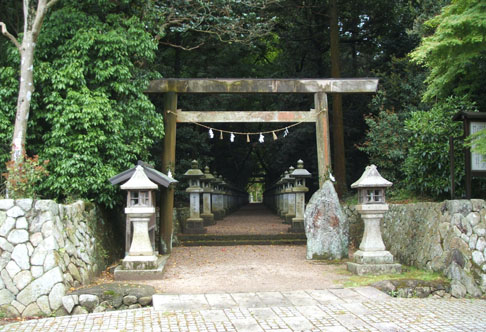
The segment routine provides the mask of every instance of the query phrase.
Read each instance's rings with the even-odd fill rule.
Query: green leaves
[[[62,2],[65,6],[53,12],[44,23],[37,49],[35,104],[33,108],[31,123],[34,128],[28,145],[39,154],[41,159],[51,160],[48,166],[50,175],[41,185],[43,195],[60,199],[71,198],[83,198],[93,200],[106,206],[112,206],[117,201],[116,190],[108,181],[110,177],[130,167],[139,159],[150,161],[150,147],[163,136],[163,117],[156,112],[154,106],[143,92],[150,79],[159,76],[146,68],[155,58],[156,45],[140,19],[132,15],[130,8],[99,7],[96,13],[89,7],[81,9],[77,2]]]
[[[475,111],[475,106],[465,98],[449,97],[445,102],[436,104],[431,110],[412,112],[410,119],[405,122],[409,145],[408,154],[403,167],[409,188],[419,193],[423,193],[438,197],[445,196],[449,191],[450,186],[449,165],[449,136],[458,137],[462,135],[462,123],[452,121],[453,115],[460,111]],[[464,148],[457,143],[455,159],[455,179],[459,186],[464,176]]]
[[[427,67],[430,71],[427,81],[428,87],[424,95],[424,99],[430,101],[437,97],[443,98],[452,94],[466,94],[476,95],[482,90],[481,79],[481,71],[484,75],[484,69],[480,69],[486,61],[486,3],[481,0],[455,0],[450,5],[443,8],[442,13],[425,23],[430,27],[435,30],[433,34],[423,39],[421,44],[411,55],[413,60]]]

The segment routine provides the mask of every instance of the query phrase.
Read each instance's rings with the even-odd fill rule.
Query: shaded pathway
[[[237,211],[229,215],[222,220],[218,220],[216,225],[207,226],[207,234],[229,235],[244,234],[284,234],[288,232],[289,225],[283,224],[281,219],[265,206],[262,204],[248,204]]]

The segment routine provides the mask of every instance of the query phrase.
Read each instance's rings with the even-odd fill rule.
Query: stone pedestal
[[[289,193],[288,196],[288,211],[285,217],[284,223],[289,224],[293,223],[292,222],[292,219],[296,217],[296,197],[295,193]]]
[[[184,233],[193,234],[199,234],[206,233],[206,228],[204,228],[204,222],[200,215],[200,209],[199,192],[190,192],[190,217],[185,221],[184,226]]]
[[[295,192],[296,190],[295,197],[295,217],[291,219],[291,225],[288,232],[297,233],[304,233],[305,230],[304,225],[304,221],[305,199],[305,191],[301,188],[294,188]]]
[[[214,215],[211,211],[211,192],[204,192],[203,195],[203,214],[202,212],[201,217],[203,220],[203,225],[206,226],[212,225],[216,224]]]
[[[364,231],[363,238],[358,251],[354,254],[353,261],[346,264],[349,271],[359,275],[374,274],[384,274],[401,273],[401,265],[394,262],[393,256],[390,252],[385,250],[386,249],[382,239],[380,227],[380,222],[388,208],[388,204],[370,204],[366,205],[358,205],[357,210],[361,215],[364,222]]]

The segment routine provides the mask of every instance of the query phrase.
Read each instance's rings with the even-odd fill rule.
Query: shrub
[[[431,110],[412,112],[410,119],[405,121],[405,127],[408,138],[408,154],[403,165],[403,170],[406,175],[406,182],[408,187],[417,193],[431,195],[437,198],[443,198],[450,190],[450,179],[449,136],[457,137],[462,136],[462,123],[452,121],[453,115],[460,111],[475,111],[475,105],[463,97],[449,97],[444,101],[433,106]],[[462,144],[455,144],[455,182],[460,196],[462,188],[458,186],[464,177],[464,148]]]

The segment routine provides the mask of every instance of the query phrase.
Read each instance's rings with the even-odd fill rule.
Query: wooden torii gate
[[[164,93],[164,114],[165,136],[163,142],[162,170],[165,174],[169,169],[174,174],[176,142],[176,123],[199,122],[213,123],[222,122],[316,122],[316,135],[319,181],[321,186],[327,170],[331,163],[327,93],[372,93],[377,91],[378,79],[374,78],[344,79],[171,79],[151,80],[147,93]],[[284,111],[244,112],[232,111],[183,111],[177,109],[177,96],[182,93],[201,94],[274,94],[279,93],[314,94],[314,108],[309,111],[296,111],[292,112]],[[172,247],[174,192],[173,187],[162,191],[160,225],[161,236],[166,246],[167,253],[171,251]]]

